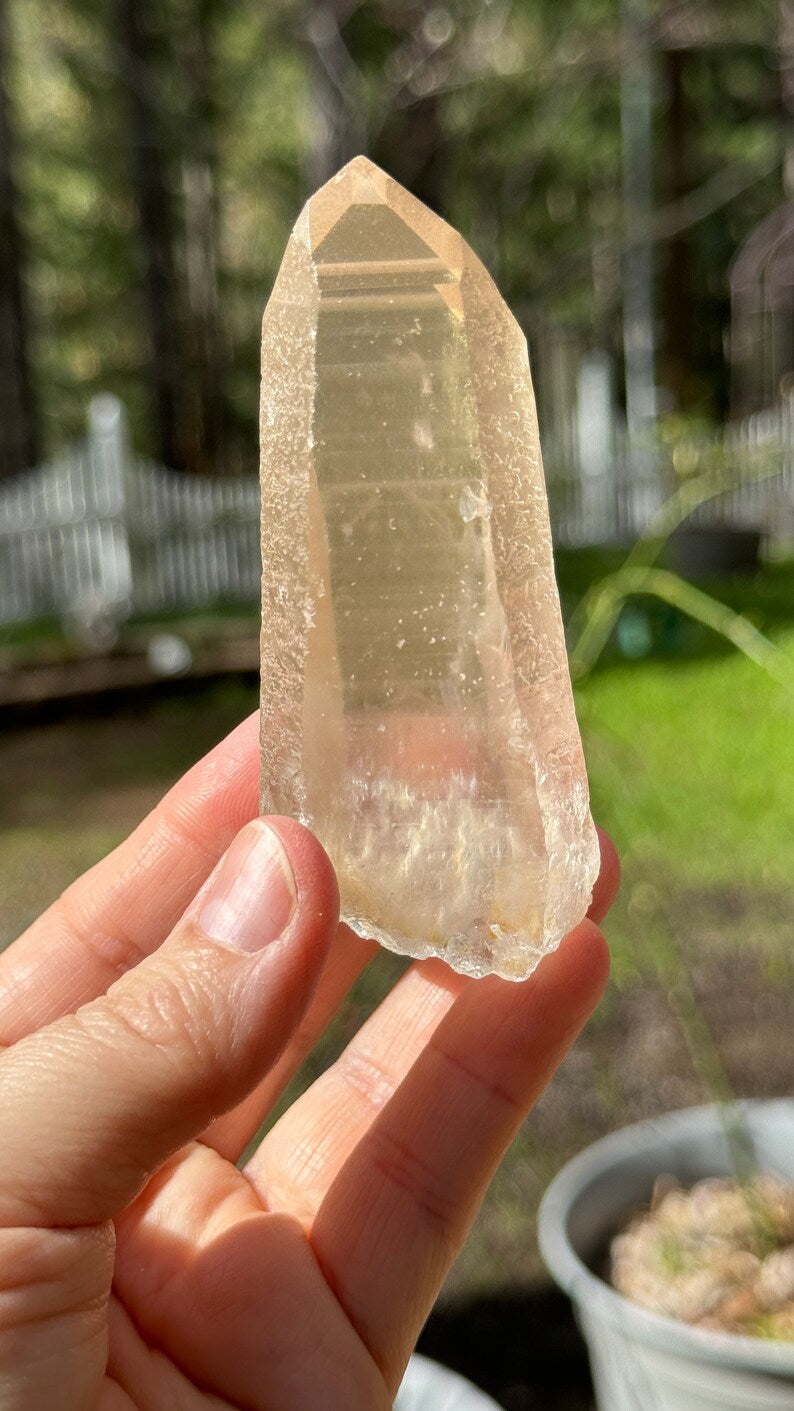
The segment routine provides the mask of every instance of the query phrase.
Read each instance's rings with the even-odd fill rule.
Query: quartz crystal
[[[337,869],[344,919],[358,932],[411,956],[441,956],[460,972],[522,979],[585,913],[598,867],[598,850],[573,704],[552,557],[550,529],[525,339],[482,264],[455,231],[369,161],[358,156],[309,200],[294,228],[263,321],[261,427],[263,592],[262,679],[262,810],[296,816],[320,838]]]

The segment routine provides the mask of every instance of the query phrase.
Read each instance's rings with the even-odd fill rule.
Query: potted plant
[[[725,1108],[714,1105],[677,1112],[620,1130],[589,1147],[565,1166],[549,1187],[539,1213],[540,1249],[551,1274],[572,1299],[577,1319],[587,1342],[599,1411],[785,1411],[794,1411],[794,1341],[775,1341],[688,1324],[649,1310],[620,1295],[607,1280],[608,1253],[612,1241],[640,1207],[649,1207],[657,1179],[667,1173],[687,1188],[707,1177],[731,1176],[735,1169],[735,1142],[732,1136],[736,1121],[758,1170],[794,1182],[794,1100],[738,1103],[727,1120]]]

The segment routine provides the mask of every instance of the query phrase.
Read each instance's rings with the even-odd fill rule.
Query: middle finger
[[[244,1172],[269,1210],[292,1211],[310,1224],[333,1179],[383,1106],[387,1102],[426,1045],[433,1032],[470,981],[435,959],[413,963],[346,1047],[339,1059],[297,1100],[271,1130],[245,1166]]]

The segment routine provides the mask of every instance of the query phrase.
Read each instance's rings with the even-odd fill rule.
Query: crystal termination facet
[[[262,660],[262,809],[296,816],[318,835],[338,871],[343,918],[358,932],[409,956],[439,955],[463,973],[522,979],[586,912],[600,858],[572,698],[557,592],[535,409],[524,337],[484,268],[456,232],[366,159],[354,159],[310,200],[295,224],[263,324],[261,428],[263,591]]]

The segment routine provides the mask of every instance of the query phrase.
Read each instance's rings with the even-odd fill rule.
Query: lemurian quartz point
[[[409,956],[441,956],[460,972],[523,979],[587,910],[599,858],[565,652],[526,340],[483,266],[456,232],[369,161],[359,156],[312,197],[298,218],[268,305],[263,324],[261,432],[263,591],[262,666],[262,808],[299,817],[319,836],[337,869],[344,918],[355,930]]]

